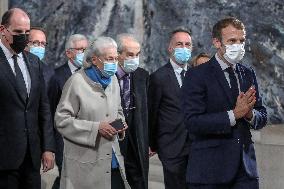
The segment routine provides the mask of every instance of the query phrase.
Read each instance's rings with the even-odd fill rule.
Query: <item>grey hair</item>
[[[139,44],[140,44],[138,40],[135,38],[133,34],[127,33],[120,33],[122,34],[118,34],[116,38],[116,40],[118,47],[118,53],[122,53],[124,49],[123,39],[127,38],[133,40],[133,41],[138,43]]]
[[[100,55],[104,54],[104,50],[107,48],[116,48],[117,50],[117,44],[114,39],[113,39],[110,37],[101,36],[91,42],[91,44],[87,49],[84,58],[84,65],[83,63],[84,68],[86,68],[91,67],[93,63],[92,64],[92,59],[94,55],[98,56],[102,56]]]
[[[74,34],[70,36],[67,41],[65,45],[65,50],[69,49],[74,47],[74,43],[77,41],[87,40],[88,41],[86,37],[87,36],[85,36],[81,34]]]

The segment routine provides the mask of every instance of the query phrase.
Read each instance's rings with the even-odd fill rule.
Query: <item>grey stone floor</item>
[[[163,175],[162,168],[161,164],[156,154],[155,156],[154,156],[150,158],[149,177],[149,189],[164,189],[163,179]],[[51,189],[54,181],[58,174],[58,171],[56,166],[55,168],[46,173],[42,173],[42,189]]]
[[[270,125],[260,131],[252,131],[253,139],[255,142],[255,146],[258,166],[258,170],[260,177],[260,189],[284,189],[284,125]],[[163,179],[162,166],[156,154],[154,157],[150,158],[149,181],[149,189],[164,189]],[[46,173],[42,174],[42,189],[51,189],[51,187],[57,174],[57,170],[56,168]]]

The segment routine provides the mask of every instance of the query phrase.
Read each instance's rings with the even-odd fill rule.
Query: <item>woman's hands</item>
[[[117,130],[110,125],[110,123],[106,122],[101,122],[99,126],[99,133],[105,138],[109,140],[113,140],[112,139],[114,135],[124,133],[124,132],[128,127],[126,123],[124,121],[124,128],[119,130]]]

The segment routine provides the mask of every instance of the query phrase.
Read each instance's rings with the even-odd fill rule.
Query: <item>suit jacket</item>
[[[183,87],[183,93],[185,116],[185,123],[190,133],[193,137],[193,141],[188,165],[187,181],[191,183],[203,183],[207,184],[220,183],[227,183],[233,180],[238,170],[241,162],[243,163],[246,171],[251,178],[258,178],[257,174],[255,154],[253,144],[251,137],[250,128],[256,129],[260,129],[265,126],[267,119],[266,109],[263,107],[261,98],[259,94],[256,78],[253,70],[237,63],[237,70],[241,91],[246,92],[254,84],[257,92],[256,94],[257,100],[254,107],[255,115],[255,120],[253,125],[243,119],[236,120],[237,124],[232,128],[227,111],[231,110],[235,107],[234,100],[231,94],[229,85],[217,60],[213,57],[208,63],[199,66],[190,70],[186,75],[185,83]]]
[[[130,189],[125,177],[123,157],[120,152],[118,140],[113,137],[113,140],[108,140],[101,136],[99,132],[99,126],[102,121],[110,122],[120,118],[124,120],[124,116],[121,106],[120,91],[116,77],[112,76],[112,81],[104,91],[100,84],[94,82],[86,75],[83,69],[73,74],[67,82],[63,89],[62,94],[55,116],[56,126],[58,130],[64,138],[64,161],[60,186],[61,189],[91,189],[95,188],[104,189],[111,189],[111,174],[112,146],[119,162],[119,169],[126,189]]]
[[[42,63],[43,77],[44,77],[45,85],[47,90],[45,91],[48,91],[49,85],[50,82],[49,82],[51,78],[54,74],[54,69],[52,68],[48,65],[44,63]]]
[[[148,100],[149,104],[149,141],[151,149],[158,152],[160,158],[173,158],[181,154],[187,154],[188,148],[188,133],[185,127],[184,122],[184,117],[182,108],[181,93],[181,89],[179,85],[172,66],[170,63],[168,63],[162,67],[155,72],[150,75],[149,90]]]
[[[48,94],[50,105],[52,117],[53,118],[62,93],[63,87],[65,83],[69,78],[72,74],[67,62],[65,64],[55,69],[54,74],[51,78],[49,83]]]
[[[149,153],[148,130],[148,115],[147,100],[147,96],[149,77],[149,73],[142,68],[138,68],[137,70],[132,73],[130,77],[130,85],[131,89],[130,90],[132,98],[131,106],[136,108],[131,110],[126,118],[126,121],[129,127],[126,132],[126,139],[120,142],[121,151],[124,157],[127,159],[127,149],[132,147],[138,152],[133,155],[139,163],[142,170],[142,174],[145,185],[145,188],[148,188],[148,182],[149,160]]]
[[[0,116],[0,170],[17,169],[22,164],[28,148],[30,152],[33,164],[36,169],[40,169],[41,155],[43,151],[54,151],[54,145],[53,130],[51,124],[51,120],[50,111],[43,78],[40,61],[36,56],[28,52],[23,52],[23,56],[29,72],[31,80],[31,88],[29,97],[27,101],[22,97],[16,85],[16,81],[15,76],[1,48],[0,49]]]

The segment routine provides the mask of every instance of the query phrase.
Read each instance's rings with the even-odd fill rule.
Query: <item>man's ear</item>
[[[70,53],[69,49],[67,49],[66,48],[65,53],[68,58],[70,57]]]
[[[213,37],[212,42],[216,49],[217,47],[217,49],[221,48],[222,44],[220,40],[218,38],[214,38]]]
[[[97,66],[99,65],[97,65],[99,60],[98,59],[96,56],[93,56],[92,59],[92,64]]]
[[[168,49],[168,54],[170,54],[171,55],[174,49],[171,44],[169,45],[167,51]]]
[[[2,36],[5,34],[3,34],[5,27],[4,25],[0,25],[0,31]]]
[[[123,60],[122,53],[118,53],[118,62],[120,62],[118,63],[123,62]]]

